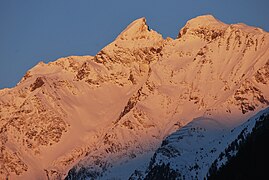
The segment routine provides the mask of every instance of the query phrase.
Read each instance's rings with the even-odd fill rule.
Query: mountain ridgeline
[[[191,138],[182,136],[182,129],[179,130],[166,138],[166,139],[161,146],[155,153],[152,158],[146,171],[132,174],[132,179],[174,179],[207,179],[211,180],[222,179],[265,179],[269,176],[266,170],[266,165],[269,159],[268,150],[266,143],[266,139],[268,138],[269,118],[269,107],[257,114],[241,125],[231,130],[224,133],[219,137],[212,136],[208,137],[204,134],[193,138],[193,133]],[[186,148],[186,140],[190,139],[200,143],[200,145],[198,149],[193,142],[187,142],[195,147],[191,149]],[[194,157],[195,157],[200,160],[196,160],[187,162],[185,161]],[[209,146],[214,149],[210,150],[206,147]],[[203,137],[207,139],[207,141],[202,141]],[[202,139],[198,140],[197,139],[202,137]],[[182,166],[186,166],[183,169]]]
[[[266,142],[269,137],[269,113],[265,114],[262,114],[257,120],[253,129],[251,133],[247,134],[245,137],[240,134],[237,139],[230,144],[220,156],[210,167],[208,175],[208,179],[240,179],[265,179],[268,177],[267,166],[269,159],[268,153],[269,149]],[[218,168],[217,166],[218,160],[225,157],[226,156],[228,161],[224,164]],[[237,149],[237,154],[234,156],[230,156],[229,151]],[[239,143],[237,141],[242,138]]]
[[[149,179],[197,179],[221,177],[230,177],[228,173],[233,174],[234,166],[244,163],[246,153],[253,153],[253,159],[261,148],[249,149],[253,142],[259,148],[266,135],[263,129],[267,127],[267,114],[269,103],[269,34],[261,29],[243,24],[226,24],[209,15],[205,15],[189,20],[180,31],[176,39],[168,38],[164,39],[161,34],[149,28],[145,18],[136,19],[113,41],[94,56],[73,56],[62,58],[47,64],[41,62],[27,72],[18,84],[13,88],[0,90],[0,178],[7,179]],[[245,173],[240,171],[238,177]],[[246,147],[244,152],[240,146]]]

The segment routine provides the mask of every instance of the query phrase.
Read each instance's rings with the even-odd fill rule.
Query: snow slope
[[[157,150],[153,156],[148,167],[144,170],[140,170],[140,173],[134,173],[132,177],[134,179],[142,178],[145,179],[153,179],[158,177],[159,173],[164,172],[164,167],[168,167],[170,172],[166,172],[164,178],[170,177],[170,179],[202,179],[207,178],[209,174],[218,169],[224,164],[233,156],[237,154],[240,143],[245,140],[247,136],[251,134],[257,124],[261,121],[263,117],[269,115],[269,107],[253,116],[244,123],[231,130],[224,129],[222,125],[211,119],[201,118],[194,120],[184,127],[167,137],[162,144]]]
[[[73,56],[59,59],[48,64],[40,63],[28,71],[15,88],[0,90],[0,132],[1,140],[0,173],[3,178],[7,177],[11,179],[57,179],[81,177],[91,177],[96,178],[107,177],[124,179],[133,173],[134,169],[128,168],[123,172],[121,167],[146,166],[148,161],[141,162],[141,158],[149,159],[151,154],[159,147],[163,139],[180,128],[185,129],[190,126],[182,127],[194,119],[193,126],[197,123],[206,121],[214,128],[221,129],[234,127],[269,105],[269,93],[268,89],[269,77],[268,67],[269,43],[269,34],[260,29],[241,24],[228,25],[221,22],[210,15],[205,15],[190,20],[180,31],[177,39],[163,39],[161,35],[148,27],[145,18],[137,19],[132,23],[111,43],[94,56]],[[215,136],[216,131],[209,131],[206,137]]]

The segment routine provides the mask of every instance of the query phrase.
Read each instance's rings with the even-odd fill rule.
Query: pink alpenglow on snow
[[[19,179],[62,179],[66,177],[75,179],[83,178],[104,179],[114,178],[121,179],[128,179],[135,172],[141,172],[142,177],[154,153],[158,149],[165,138],[175,132],[182,133],[183,138],[181,147],[188,154],[179,160],[191,163],[195,160],[194,149],[201,148],[196,142],[206,144],[207,140],[214,137],[219,138],[231,129],[244,122],[249,118],[269,105],[269,93],[268,89],[269,81],[269,34],[261,29],[241,24],[225,24],[210,15],[205,15],[189,20],[179,32],[178,39],[163,38],[161,34],[149,28],[145,18],[137,19],[132,23],[111,43],[94,56],[73,56],[62,58],[47,64],[41,62],[27,72],[18,84],[13,88],[0,90],[0,134],[1,138],[0,173],[0,178]],[[208,164],[198,174],[200,179],[205,176],[210,164],[221,150],[222,145],[216,149],[215,155],[206,160]],[[188,132],[192,128],[197,129],[203,139],[196,139]],[[194,178],[190,173],[187,177]]]

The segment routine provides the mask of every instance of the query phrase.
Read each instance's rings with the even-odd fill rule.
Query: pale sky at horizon
[[[186,1],[174,0],[165,1],[157,0],[138,0],[134,1],[118,0],[111,1],[91,0],[48,0],[44,1],[40,0],[0,0],[0,89],[7,87],[12,87],[16,85],[26,72],[40,61],[48,62],[53,61],[61,57],[72,55],[94,55],[106,45],[113,41],[122,30],[132,21],[141,17],[146,17],[147,23],[151,28],[160,33],[165,37],[169,36],[175,38],[180,30],[188,20],[197,16],[207,14],[211,14],[220,20],[226,23],[231,24],[242,22],[248,25],[259,27],[269,32],[269,0],[228,0],[224,1],[208,0],[190,0]]]

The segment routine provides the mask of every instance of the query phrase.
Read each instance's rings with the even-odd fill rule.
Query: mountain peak
[[[151,30],[150,31],[149,27],[146,22],[146,18],[145,17],[141,17],[143,18],[140,18],[134,21],[125,28],[120,34],[117,39],[128,39],[139,36],[142,34],[145,34],[150,32]]]
[[[141,18],[140,18],[134,21],[130,24],[127,27],[121,34],[128,32],[134,32],[132,33],[138,32],[149,31],[148,26],[146,23],[146,19],[147,18],[143,17]]]
[[[161,35],[148,27],[145,17],[138,19],[133,22],[121,33],[117,39],[109,44],[94,56],[73,56],[62,58],[48,64],[40,63],[28,71],[16,87],[0,91],[0,145],[1,153],[0,179],[64,179],[68,172],[66,179],[79,179],[83,178],[96,179],[133,179],[128,177],[133,172],[141,177],[135,179],[147,179],[143,173],[149,163],[155,170],[155,159],[170,163],[187,179],[203,179],[212,161],[216,158],[232,137],[222,138],[222,127],[234,127],[261,109],[269,106],[269,61],[269,35],[246,33],[246,29],[252,32],[252,29],[243,24],[231,25],[225,25],[209,15],[196,17],[188,22],[182,32],[182,38],[174,40],[168,39],[163,39]],[[189,158],[187,167],[182,160]],[[170,139],[162,140],[176,131]],[[162,147],[153,154],[162,142]],[[195,118],[195,122],[189,124]]]
[[[198,16],[188,21],[187,22],[185,26],[180,30],[178,37],[180,37],[185,34],[186,34],[187,31],[191,30],[195,30],[203,28],[212,29],[224,29],[228,27],[228,25],[215,18],[214,16],[210,15],[200,15],[202,16]]]
[[[211,26],[220,26],[227,25],[214,17],[215,16],[209,15],[200,15],[202,16],[198,16],[188,21],[186,25],[192,27]]]
[[[200,24],[205,23],[210,23],[221,22],[214,17],[215,16],[208,14],[210,15],[204,15],[198,16],[188,21],[190,23],[202,23]]]

